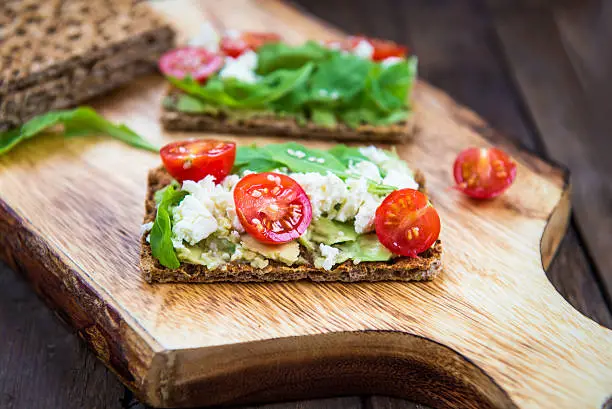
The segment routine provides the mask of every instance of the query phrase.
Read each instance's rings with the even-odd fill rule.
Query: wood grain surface
[[[440,280],[425,284],[316,285],[304,283],[270,285],[148,286],[140,280],[137,268],[137,232],[142,213],[146,171],[158,162],[153,155],[135,151],[105,139],[65,141],[56,137],[25,145],[0,160],[0,227],[3,258],[14,268],[24,272],[41,295],[61,312],[97,353],[139,396],[156,405],[185,405],[240,402],[352,392],[401,394],[437,407],[600,407],[612,389],[610,333],[577,313],[553,290],[541,267],[540,242],[550,214],[559,211],[542,247],[544,259],[549,260],[563,232],[568,212],[564,173],[526,153],[514,151],[520,162],[518,181],[502,199],[485,203],[472,202],[448,191],[453,156],[466,145],[487,146],[481,134],[488,129],[484,122],[439,91],[423,83],[417,87],[418,119],[422,129],[415,144],[399,148],[402,156],[427,172],[433,197],[444,220],[443,240],[447,243],[446,272]],[[297,42],[306,37],[325,38],[334,34],[278,2],[213,2],[215,17],[229,27],[256,29],[273,25]],[[156,108],[164,84],[152,76],[100,102],[96,107],[112,119],[122,120],[154,141],[170,140],[158,130]],[[184,32],[197,31],[197,22],[211,15],[185,1],[159,4],[172,17],[179,19]],[[245,12],[239,16],[230,11],[239,5]]]

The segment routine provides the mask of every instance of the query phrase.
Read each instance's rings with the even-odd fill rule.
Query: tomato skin
[[[216,184],[220,182],[230,173],[234,163],[236,154],[236,144],[232,142],[227,142],[214,140],[194,139],[175,142],[165,145],[160,151],[160,155],[163,163],[168,172],[180,183],[186,180],[191,180],[196,182],[210,175],[214,176]]]
[[[225,36],[221,39],[220,48],[225,55],[235,58],[239,56],[247,50],[256,50],[263,45],[267,43],[281,41],[281,36],[275,33],[253,32],[242,32],[238,38]]]
[[[368,41],[374,50],[373,51],[372,60],[377,61],[381,61],[390,57],[397,57],[402,58],[406,57],[408,48],[390,40],[387,40],[362,36],[351,36],[343,43],[342,48],[349,51],[354,49],[362,41]]]
[[[400,189],[389,194],[377,209],[375,217],[375,229],[380,242],[392,252],[399,255],[416,258],[421,253],[430,248],[438,239],[441,227],[439,215],[428,199],[426,195],[417,190],[411,189]]]
[[[171,50],[162,55],[157,65],[164,75],[182,79],[189,75],[198,82],[203,82],[221,68],[224,62],[223,58],[219,55],[210,52],[204,48],[198,47],[184,47]]]
[[[260,242],[271,244],[285,243],[298,238],[306,231],[312,219],[312,209],[310,201],[307,195],[300,185],[293,179],[286,175],[272,172],[250,174],[241,179],[234,188],[234,200],[237,215],[242,225],[248,233]]]
[[[472,198],[483,199],[493,198],[503,193],[514,181],[516,177],[517,167],[516,162],[502,150],[495,148],[477,148],[473,147],[465,150],[459,154],[454,163],[453,170],[454,178],[457,184],[456,188]]]

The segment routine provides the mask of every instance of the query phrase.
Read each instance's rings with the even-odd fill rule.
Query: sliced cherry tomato
[[[175,142],[165,145],[160,151],[160,155],[163,163],[168,172],[179,182],[186,180],[198,181],[209,175],[214,176],[217,183],[221,182],[230,172],[234,164],[236,153],[236,143],[213,140],[191,139],[191,140]]]
[[[439,215],[428,199],[426,195],[414,189],[402,189],[393,192],[387,196],[377,210],[375,216],[375,229],[380,242],[392,252],[403,256],[414,257],[428,249],[435,243],[439,236],[441,226]]]
[[[225,36],[221,39],[220,47],[224,54],[234,58],[238,57],[247,50],[256,50],[264,44],[272,42],[279,42],[281,39],[280,35],[274,33],[252,32],[242,32],[239,37]]]
[[[224,61],[222,56],[210,52],[204,48],[196,47],[184,47],[171,50],[162,55],[158,63],[160,71],[165,75],[175,77],[181,79],[189,75],[194,79],[200,82],[204,81],[213,74],[220,69]]]
[[[496,197],[505,191],[513,182],[516,176],[517,169],[516,162],[503,151],[496,148],[470,148],[461,152],[456,159],[454,163],[454,177],[457,184],[456,188],[469,196],[474,198],[485,199]]]
[[[234,199],[237,215],[242,225],[248,233],[260,242],[269,243],[285,243],[300,237],[308,227],[312,219],[312,209],[310,201],[307,195],[300,185],[293,179],[286,175],[270,172],[264,173],[246,175],[237,183],[234,190]]]

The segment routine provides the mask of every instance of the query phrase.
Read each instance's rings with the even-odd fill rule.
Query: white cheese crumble
[[[222,78],[233,78],[246,83],[254,83],[258,80],[258,76],[256,75],[255,70],[257,68],[258,60],[257,54],[253,50],[249,50],[235,58],[229,57],[225,57],[225,63],[218,75]]]
[[[219,52],[219,36],[213,26],[208,22],[202,24],[199,31],[197,35],[189,40],[188,44],[195,47],[200,47],[204,48],[210,52],[215,53]]]
[[[233,197],[233,188],[240,178],[236,175],[228,175],[221,184],[215,185],[213,176],[210,175],[198,182],[190,181],[184,181],[182,189],[190,193],[173,210],[173,242],[176,248],[183,247],[183,241],[193,246],[215,232],[219,232],[221,236],[229,236],[232,231],[245,232],[237,217]]]
[[[376,210],[383,200],[385,198],[380,198],[372,196],[369,196],[361,205],[358,212],[355,217],[355,221],[354,226],[356,232],[360,234],[374,230],[374,226],[375,216]]]
[[[403,58],[394,56],[390,56],[392,57],[387,57],[387,58],[381,61],[381,66],[386,69],[387,68],[400,62],[405,60]]]
[[[360,147],[359,152],[371,161],[379,166],[390,160],[389,155],[383,150],[376,147],[372,145],[365,147]]]
[[[337,204],[341,204],[348,194],[347,187],[343,181],[339,177],[334,174],[329,173],[325,176],[318,173],[311,172],[309,173],[296,173],[290,174],[290,177],[297,181],[304,190],[310,199],[314,218],[320,217],[324,214],[333,214],[334,208]]]
[[[230,39],[237,40],[241,38],[242,34],[242,32],[238,30],[232,29],[228,29],[224,32],[224,36]]]
[[[331,246],[326,245],[321,243],[319,246],[319,249],[323,258],[322,262],[318,263],[319,265],[316,267],[321,267],[328,271],[332,269],[335,264],[339,254],[340,254],[340,250]]]
[[[371,59],[373,55],[374,51],[374,47],[366,40],[362,40],[353,48],[352,53],[357,56],[366,59]]]
[[[375,182],[380,183],[382,179],[379,170],[378,166],[371,162],[367,161],[362,161],[350,165],[348,173],[353,174],[358,176],[362,176]]]
[[[154,224],[154,222],[149,222],[141,225],[140,230],[140,235],[141,237],[145,234],[151,231],[152,228]]]
[[[386,174],[385,178],[382,181],[383,184],[395,187],[399,189],[407,188],[418,189],[418,185],[414,179],[413,172],[408,167],[405,162],[397,158],[374,146],[365,147],[359,148],[360,153],[365,156],[383,170]]]

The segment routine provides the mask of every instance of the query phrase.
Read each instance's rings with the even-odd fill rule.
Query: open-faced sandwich
[[[371,146],[358,148],[338,144],[329,150],[313,149],[294,143],[236,147],[234,143],[208,140],[192,140],[172,143],[161,149],[164,166],[150,171],[142,238],[141,271],[148,282],[208,282],[225,281],[244,282],[300,280],[331,281],[432,280],[441,270],[440,218],[425,194],[425,181],[421,172],[412,170],[395,153]]]
[[[205,25],[203,31],[190,45],[170,51],[160,59],[159,67],[171,85],[163,104],[162,123],[167,130],[188,130],[243,134],[288,135],[293,137],[372,141],[401,142],[410,137],[413,131],[410,98],[416,75],[417,59],[413,56],[407,58],[407,49],[390,41],[360,37],[349,37],[342,41],[319,42],[311,41],[297,45],[288,45],[278,34],[229,31],[220,38],[210,26]]]

